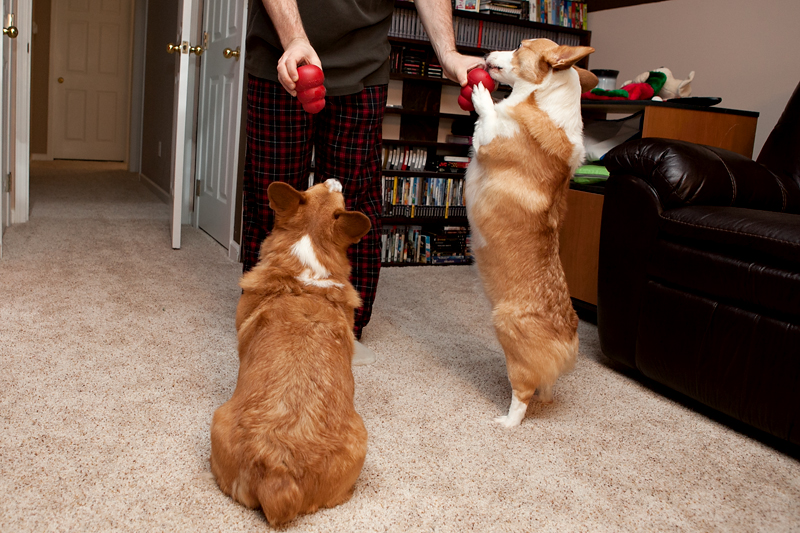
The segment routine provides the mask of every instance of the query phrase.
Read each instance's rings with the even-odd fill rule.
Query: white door
[[[171,235],[172,247],[178,250],[181,246],[181,230],[184,195],[184,179],[186,175],[186,162],[187,150],[191,150],[189,139],[190,126],[194,119],[194,115],[189,105],[191,88],[190,77],[194,62],[190,61],[201,48],[190,44],[195,32],[193,26],[193,14],[197,12],[198,3],[203,0],[179,0],[177,40],[170,44],[170,52],[175,54],[177,63],[175,78],[172,165],[172,177],[171,190],[172,196]]]
[[[129,136],[132,15],[132,0],[54,0],[52,4],[50,79],[49,95],[51,113],[49,151],[54,158],[67,159],[126,161]]]
[[[3,32],[0,36],[0,179],[0,256],[2,256],[2,233],[7,226],[14,223],[23,223],[28,221],[29,127],[30,105],[29,93],[30,79],[30,49],[32,0],[2,0],[2,28]]]
[[[197,138],[197,225],[230,251],[228,255],[238,255],[238,248],[233,238],[240,124],[242,97],[242,83],[244,76],[242,52],[244,48],[244,27],[246,23],[246,2],[239,0],[205,0],[204,13],[204,41],[205,51],[202,57]],[[232,248],[236,248],[237,253],[231,254]]]

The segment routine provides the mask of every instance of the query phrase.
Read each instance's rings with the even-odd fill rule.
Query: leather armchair
[[[756,161],[726,150],[671,140],[648,138],[626,143],[609,152],[604,160],[611,174],[606,186],[600,240],[597,318],[601,347],[606,356],[635,369],[654,380],[726,414],[787,441],[800,445],[800,84]]]

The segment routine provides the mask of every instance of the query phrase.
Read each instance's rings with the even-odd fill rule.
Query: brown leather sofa
[[[636,369],[651,379],[723,413],[794,444],[800,444],[800,84],[756,161],[725,150],[678,141],[650,138],[625,143],[607,154],[605,161],[611,175],[605,188],[600,245],[597,317],[602,351],[611,359]]]

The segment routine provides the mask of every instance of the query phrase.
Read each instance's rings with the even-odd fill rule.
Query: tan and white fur
[[[504,351],[513,395],[508,414],[494,419],[506,427],[519,426],[525,415],[529,401],[535,397],[544,402],[552,402],[553,386],[560,375],[572,369],[578,352],[577,317],[572,305],[559,255],[559,234],[566,209],[566,196],[571,175],[584,159],[580,95],[597,77],[572,66],[593,51],[590,47],[560,46],[546,39],[525,40],[516,51],[490,53],[486,58],[487,70],[493,79],[512,86],[512,93],[497,104],[481,83],[473,89],[473,104],[479,116],[473,136],[473,157],[466,174],[466,203],[472,235],[472,246],[485,291],[492,306],[492,317],[497,337]]]
[[[359,241],[370,228],[370,220],[362,213],[346,211],[340,182],[330,179],[301,193],[285,183],[275,182],[268,189],[270,206],[275,212],[274,230],[261,246],[259,263],[239,281],[243,290],[236,313],[240,365],[234,395],[214,413],[211,429],[211,469],[221,490],[249,508],[261,507],[271,526],[280,526],[300,514],[315,512],[319,507],[332,507],[349,500],[367,452],[367,431],[354,406],[354,381],[350,365],[354,351],[354,310],[362,302],[349,280],[350,266],[346,253],[348,246]]]

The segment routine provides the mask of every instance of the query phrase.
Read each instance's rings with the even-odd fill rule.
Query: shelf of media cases
[[[385,110],[385,114],[392,115],[417,116],[422,117],[434,117],[454,119],[461,119],[468,115],[453,113],[444,113],[436,111],[425,111],[421,110],[405,109],[398,107],[387,106]]]
[[[417,263],[395,262],[385,262],[381,264],[381,267],[415,267],[434,266],[438,267],[445,266],[459,266],[470,265],[474,262],[472,258],[468,258],[461,261],[453,262],[429,263]]]
[[[488,22],[494,22],[503,25],[510,25],[539,30],[556,34],[567,34],[576,36],[580,38],[582,45],[584,38],[588,44],[591,37],[591,31],[573,27],[555,25],[525,20],[509,16],[481,14],[462,10],[453,10],[453,14],[454,18],[459,18],[483,21]],[[397,7],[409,7],[403,2],[398,2],[403,5]]]
[[[434,217],[411,217],[389,216],[382,216],[380,222],[384,225],[403,225],[407,226],[414,225],[424,225],[431,226],[435,225],[446,226],[468,226],[468,220],[466,216]]]
[[[385,146],[405,145],[426,148],[446,149],[455,150],[462,149],[466,153],[471,148],[471,144],[457,143],[450,143],[434,141],[407,139],[388,139],[384,138],[381,143]]]
[[[585,29],[541,23],[510,16],[484,14],[454,9],[452,13],[457,47],[460,52],[470,55],[484,55],[495,50],[514,50],[521,40],[535,38],[547,38],[559,44],[589,46],[591,41],[591,32]],[[419,47],[431,46],[421,24],[413,2],[396,0],[393,24],[389,34],[390,40],[395,44]],[[579,65],[588,69],[588,62],[585,58]]]
[[[443,85],[459,86],[459,84],[443,77],[424,76],[418,75],[406,74],[399,72],[390,72],[390,80],[410,80],[428,82]]]
[[[464,179],[465,175],[464,173],[451,173],[432,171],[421,171],[401,170],[383,169],[381,174],[385,177],[395,176],[402,177],[438,178]]]

